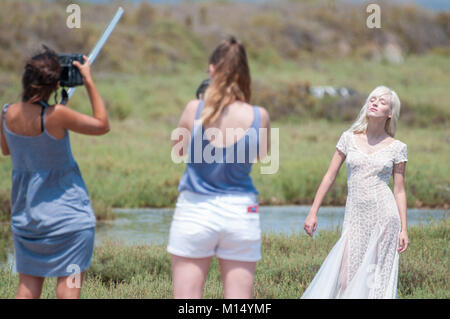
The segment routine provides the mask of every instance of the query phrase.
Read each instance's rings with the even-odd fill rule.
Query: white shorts
[[[171,225],[167,249],[169,253],[179,256],[191,258],[201,258],[215,256],[222,259],[253,262],[261,259],[261,234],[257,195],[252,193],[242,194],[206,195],[184,190],[179,195]]]

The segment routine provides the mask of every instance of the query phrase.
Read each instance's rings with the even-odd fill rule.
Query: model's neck
[[[368,137],[375,138],[381,137],[386,135],[387,134],[385,130],[385,119],[379,119],[381,120],[376,119],[372,119],[368,121],[368,124],[366,130],[366,134]]]

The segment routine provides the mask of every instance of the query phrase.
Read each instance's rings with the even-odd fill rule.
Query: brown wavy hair
[[[58,56],[54,51],[43,45],[44,51],[37,54],[26,62],[22,79],[22,102],[34,103],[41,100],[47,101],[52,93],[56,91],[62,70]]]
[[[212,53],[208,63],[214,65],[214,74],[210,85],[205,93],[205,106],[200,116],[200,120],[205,124],[214,123],[226,106],[238,100],[248,103],[251,97],[251,78],[246,51],[244,45],[231,36],[220,44]]]

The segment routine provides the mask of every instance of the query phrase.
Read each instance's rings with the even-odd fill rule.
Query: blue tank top
[[[246,131],[245,135],[232,145],[225,147],[215,147],[210,143],[208,138],[203,139],[204,131],[203,125],[196,123],[203,108],[204,101],[200,101],[196,114],[189,147],[188,160],[184,174],[179,182],[178,191],[188,190],[196,193],[205,194],[251,193],[258,194],[250,176],[252,164],[259,151],[259,140],[260,114],[257,106],[253,106],[254,114],[254,119],[250,128]]]
[[[68,131],[62,139],[57,139],[50,135],[45,128],[45,106],[43,116],[43,132],[36,136],[25,136],[17,134],[9,130],[6,124],[6,112],[9,106],[7,103],[2,109],[3,130],[10,152],[12,163],[11,216],[11,225],[13,233],[20,236],[35,238],[54,236],[84,229],[95,227],[96,221],[85,184],[78,166],[72,155]]]

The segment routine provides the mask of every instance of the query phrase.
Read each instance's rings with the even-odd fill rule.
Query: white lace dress
[[[348,190],[341,236],[324,261],[315,277],[300,298],[358,298],[362,299],[383,298],[397,298],[398,258],[398,239],[401,228],[400,217],[394,196],[388,184],[392,175],[394,163],[407,162],[407,145],[396,139],[389,144],[370,154],[363,152],[355,143],[354,132],[345,131],[341,136],[336,147],[346,155],[347,180]]]

